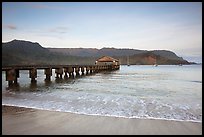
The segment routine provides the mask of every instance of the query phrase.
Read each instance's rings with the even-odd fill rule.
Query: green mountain
[[[162,64],[192,64],[182,58],[177,56],[174,52],[165,50],[155,50],[151,51],[143,50],[127,49],[105,48],[100,49],[88,48],[46,48],[42,47],[39,43],[27,41],[18,40],[14,40],[6,43],[2,43],[2,66],[19,65],[36,65],[45,64],[60,65],[65,64],[69,65],[74,64],[90,64],[90,65],[94,64],[96,59],[102,56],[111,56],[115,58],[119,59],[121,64],[127,64],[127,56],[129,59],[129,63],[132,64],[155,64],[153,63]]]
[[[65,55],[59,53],[55,53],[51,52],[46,48],[44,48],[38,43],[28,42],[30,41],[13,40],[13,41],[5,43],[2,43],[2,66],[19,65],[39,65],[44,64],[61,65],[68,64],[66,65],[77,64],[84,64],[84,62],[85,62],[89,64],[94,64],[95,60],[87,57],[81,57]]]

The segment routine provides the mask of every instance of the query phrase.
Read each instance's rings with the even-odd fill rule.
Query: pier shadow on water
[[[72,84],[76,83],[79,79],[85,78],[86,76],[90,76],[98,74],[96,73],[84,73],[86,74],[74,75],[67,77],[51,79],[47,79],[45,78],[44,80],[40,79],[36,79],[35,81],[30,81],[27,83],[28,82],[21,84],[20,82],[14,83],[13,84],[8,86],[8,84],[5,88],[5,89],[10,91],[11,92],[33,92],[46,91],[48,90],[43,90],[45,87],[45,89],[49,88],[53,86],[56,86],[58,84],[64,84],[62,83],[68,84]],[[107,72],[104,72],[106,74],[104,75],[109,74],[111,73]]]
[[[20,91],[20,84],[19,83],[15,83],[11,85],[7,87],[6,86],[6,90]]]
[[[30,89],[30,91],[35,91],[37,88],[37,81],[33,82],[31,82],[29,87]]]

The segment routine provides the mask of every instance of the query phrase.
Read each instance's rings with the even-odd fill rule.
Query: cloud
[[[18,29],[17,28],[15,25],[7,24],[8,25],[3,25],[3,28],[14,30]]]

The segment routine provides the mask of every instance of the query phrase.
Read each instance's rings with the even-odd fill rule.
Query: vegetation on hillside
[[[69,65],[85,64],[90,65],[94,64],[96,59],[102,56],[111,56],[119,59],[121,64],[127,64],[127,56],[129,59],[129,64],[139,64],[143,65],[150,64],[154,64],[155,62],[158,64],[191,64],[182,58],[177,56],[176,54],[171,51],[164,50],[160,50],[148,51],[144,50],[126,49],[105,48],[99,49],[74,48],[46,48],[42,47],[39,43],[35,43],[28,41],[14,40],[6,43],[2,43],[2,66],[21,65],[41,65],[45,64],[60,65],[64,64]]]

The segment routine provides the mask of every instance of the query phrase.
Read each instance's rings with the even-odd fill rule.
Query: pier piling
[[[37,69],[35,68],[33,68],[29,70],[29,78],[31,78],[31,82],[36,82],[35,78],[37,78]]]
[[[64,78],[74,78],[74,74],[75,72],[76,76],[85,75],[85,74],[87,75],[92,73],[96,73],[102,71],[107,71],[116,70],[120,68],[120,66],[118,65],[55,65],[41,66],[35,65],[37,66],[10,66],[4,67],[3,66],[2,71],[6,71],[6,81],[8,81],[8,86],[11,86],[18,83],[18,81],[20,70],[29,70],[29,78],[31,78],[31,83],[35,83],[36,82],[37,74],[37,69],[44,69],[44,73],[46,76],[45,81],[50,81],[51,79],[52,73],[52,69],[55,69],[56,77],[62,79],[63,73],[64,71]]]
[[[59,78],[59,75],[62,80],[63,71],[63,68],[57,68],[55,69],[56,77],[57,78]]]
[[[52,80],[51,79],[52,73],[52,69],[50,68],[46,68],[45,70],[44,68],[44,73],[46,76],[45,80],[48,81]]]

